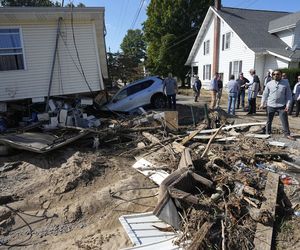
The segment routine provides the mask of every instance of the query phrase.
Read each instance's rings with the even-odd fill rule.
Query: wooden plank
[[[203,241],[206,237],[206,236],[210,230],[213,224],[208,222],[205,222],[198,231],[194,237],[192,242],[188,248],[190,250],[194,250],[203,249],[202,245]]]
[[[262,126],[266,125],[266,122],[257,122],[255,123],[248,123],[232,125],[226,126],[221,129],[224,130],[228,130],[234,128],[244,127],[251,126],[256,126],[260,125]],[[197,133],[202,134],[213,133],[217,131],[219,129],[210,129],[206,130],[203,130]],[[191,133],[195,132],[194,130],[193,132],[189,132]]]
[[[181,141],[181,144],[184,145],[188,142],[195,136],[203,130],[203,128],[207,125],[203,124],[202,123],[198,129],[192,132]]]
[[[272,244],[273,226],[275,219],[275,214],[277,198],[279,179],[279,175],[275,173],[269,172],[264,193],[264,197],[266,198],[266,201],[262,203],[261,210],[271,212],[273,219],[269,226],[268,224],[267,226],[260,223],[257,224],[257,227],[254,241],[255,249],[260,250],[270,250]]]
[[[151,142],[154,143],[160,143],[160,140],[156,137],[147,132],[142,132],[142,135]]]
[[[187,148],[185,148],[182,153],[180,161],[178,166],[178,170],[180,168],[194,168],[194,167],[190,153],[191,151],[191,149]]]
[[[174,131],[174,130],[178,130],[178,111],[165,111],[164,114],[165,123],[167,128]]]

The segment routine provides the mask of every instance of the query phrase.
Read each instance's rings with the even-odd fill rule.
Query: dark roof
[[[265,52],[268,50],[272,51],[274,50],[279,51],[281,56],[282,55],[287,57],[292,53],[284,49],[288,46],[276,36],[268,32],[269,24],[270,21],[286,16],[290,12],[282,12],[261,10],[257,10],[243,9],[222,7],[222,9],[217,11],[217,12],[225,21],[238,35],[246,44],[250,49],[257,53],[261,52]]]
[[[300,12],[296,12],[296,13],[289,14],[271,21],[269,24],[269,26],[268,31],[272,33],[277,31],[284,30],[284,28],[291,28],[296,26],[296,24],[300,19]]]

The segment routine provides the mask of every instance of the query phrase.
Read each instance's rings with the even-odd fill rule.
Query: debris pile
[[[280,185],[299,185],[293,173],[299,171],[300,167],[292,161],[292,156],[281,143],[270,141],[266,135],[257,133],[265,126],[265,122],[236,124],[221,111],[210,113],[205,121],[195,126],[179,126],[177,111],[149,112],[139,109],[142,115],[120,115],[116,118],[101,118],[100,124],[97,128],[70,126],[66,125],[58,129],[55,135],[43,132],[9,133],[0,137],[0,142],[9,146],[38,153],[45,153],[77,140],[81,146],[94,153],[92,159],[78,151],[69,159],[62,160],[61,165],[50,167],[51,163],[44,162],[50,169],[44,172],[49,186],[38,199],[46,199],[47,195],[53,195],[53,200],[61,201],[61,197],[71,195],[70,204],[55,209],[49,205],[53,214],[63,215],[68,224],[63,226],[66,233],[76,228],[86,215],[105,208],[106,213],[118,210],[135,212],[134,205],[145,207],[147,213],[124,215],[119,219],[134,245],[146,249],[264,249],[272,244],[273,227],[276,220],[276,207]],[[108,163],[114,157],[131,160],[132,169],[128,170],[123,168],[114,174],[120,176],[119,186],[112,186],[109,178],[103,178],[110,167]],[[89,185],[99,177],[103,177],[101,185],[105,188],[96,192],[82,203],[73,201],[73,196],[78,188]],[[130,171],[138,172],[156,184],[138,187],[130,183],[123,182],[123,174]],[[16,211],[6,207],[1,213],[0,230],[5,231],[5,235],[10,235],[14,224],[10,219],[15,217]],[[14,162],[0,166],[0,174],[31,166],[26,164],[20,159],[14,159]],[[21,199],[10,192],[11,196],[0,196],[0,203],[6,205]],[[291,211],[291,204],[280,198],[280,206],[287,210]],[[138,189],[149,189],[147,195],[139,196]],[[87,246],[88,240],[81,238],[76,244]],[[91,237],[102,242],[103,234]],[[30,178],[25,177],[31,181],[32,191],[36,185]],[[47,229],[43,234],[48,235],[53,234]],[[34,201],[38,197],[32,197],[29,201]],[[146,180],[141,179],[139,185]]]

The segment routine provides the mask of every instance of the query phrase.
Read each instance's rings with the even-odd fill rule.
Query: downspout
[[[59,17],[57,27],[56,40],[55,47],[54,51],[52,64],[50,77],[48,91],[46,103],[45,112],[48,112],[49,108],[49,102],[51,90],[52,86],[54,70],[56,58],[58,46],[59,39],[60,33],[61,22],[63,18],[61,17]]]

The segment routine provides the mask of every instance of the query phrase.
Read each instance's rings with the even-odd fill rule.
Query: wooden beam
[[[205,222],[201,227],[193,238],[193,240],[189,247],[187,248],[190,250],[195,250],[202,249],[203,240],[207,237],[206,236],[210,230],[213,224],[208,222]]]
[[[263,211],[269,211],[272,215],[273,220],[271,221],[270,225],[264,225],[260,223],[257,224],[257,227],[254,241],[255,249],[260,250],[270,250],[272,245],[273,226],[275,219],[275,214],[277,198],[279,179],[279,175],[275,173],[269,172],[266,184],[264,194],[265,199],[266,197],[266,201],[262,203],[262,205],[260,209]]]
[[[206,125],[204,124],[202,124],[198,129],[192,132],[181,141],[181,144],[184,145],[188,142],[195,136],[203,130],[204,127],[205,129]]]

